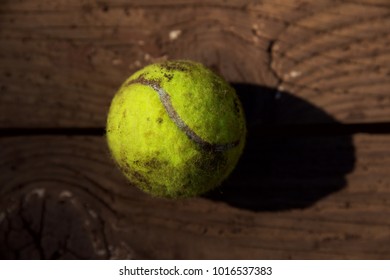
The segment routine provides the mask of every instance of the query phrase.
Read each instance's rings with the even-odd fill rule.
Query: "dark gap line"
[[[59,128],[53,127],[49,127],[45,128],[0,128],[0,137],[28,136],[87,136],[105,136],[105,129],[101,127],[57,127]]]
[[[360,133],[369,134],[390,134],[390,122],[382,122],[378,123],[362,123],[350,124],[334,123],[312,124],[291,124],[269,125],[255,125],[248,128],[249,135],[251,134],[268,136],[273,137],[302,136],[319,136],[317,137],[344,135],[351,135]]]
[[[379,123],[368,123],[346,124],[337,123],[317,124],[262,124],[250,125],[248,128],[248,134],[263,135],[269,137],[304,136],[322,136],[343,135],[347,135],[359,133],[374,134],[390,134],[390,122],[381,122]],[[63,127],[59,128],[51,127],[45,128],[0,128],[0,137],[31,136],[105,136],[105,128],[101,127]]]

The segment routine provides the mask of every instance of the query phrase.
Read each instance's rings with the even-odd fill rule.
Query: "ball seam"
[[[130,81],[125,85],[139,84],[151,87],[159,96],[160,101],[165,109],[169,117],[176,125],[179,129],[185,133],[187,137],[191,140],[201,149],[205,151],[218,152],[223,152],[227,150],[231,149],[239,145],[240,139],[233,142],[224,144],[219,144],[211,143],[203,139],[192,130],[182,119],[173,107],[170,96],[160,85],[157,81],[146,79],[142,76]]]

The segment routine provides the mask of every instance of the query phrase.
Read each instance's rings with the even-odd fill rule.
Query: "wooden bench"
[[[215,0],[123,1],[3,0],[0,6],[0,259],[61,259],[65,258],[88,259],[128,258],[141,259],[389,259],[390,255],[390,6],[389,0],[309,1],[295,0],[231,1]],[[249,131],[245,152],[234,172],[219,189],[202,197],[178,201],[152,198],[128,183],[110,158],[104,136],[106,116],[111,99],[125,78],[144,65],[160,60],[181,58],[198,60],[226,78],[236,89],[245,107]]]

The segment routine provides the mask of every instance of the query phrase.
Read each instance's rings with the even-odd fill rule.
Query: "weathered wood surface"
[[[390,135],[384,124],[390,124],[390,4],[389,0],[319,1],[285,0],[241,1],[127,1],[3,0],[0,7],[0,258],[93,258],[254,259],[390,259],[389,205],[390,201]],[[221,188],[201,198],[179,201],[168,201],[149,197],[127,183],[110,158],[103,136],[106,113],[113,94],[128,75],[147,63],[174,58],[187,58],[201,61],[229,80],[237,90],[244,105],[249,126],[248,143],[240,164]],[[371,134],[354,133],[352,124],[363,125]]]
[[[279,258],[285,259],[362,258],[388,258],[390,254],[390,219],[390,175],[387,171],[390,164],[389,136],[356,135],[352,140],[357,149],[353,170],[345,170],[346,166],[332,164],[328,169],[306,175],[307,181],[300,179],[300,175],[294,174],[287,169],[282,170],[277,174],[257,172],[235,173],[220,191],[226,188],[237,188],[234,207],[226,201],[223,192],[217,201],[206,197],[180,201],[172,201],[152,198],[129,185],[110,160],[104,140],[93,137],[55,137],[51,136],[2,138],[0,190],[2,207],[0,233],[5,240],[0,244],[1,254],[8,251],[9,256],[27,257],[32,252],[43,252],[41,257],[90,257],[103,258],[107,257],[168,258],[222,258]],[[285,203],[278,201],[270,202],[268,211],[257,211],[239,201],[253,188],[266,188],[270,186],[274,188],[272,196],[284,198]],[[318,201],[313,200],[311,207],[299,208],[293,206],[304,197],[311,198],[306,194],[325,187],[338,186],[340,190]],[[301,162],[306,169],[324,167],[322,163],[311,163],[302,157]],[[259,191],[251,201],[260,205],[268,199]],[[348,146],[333,147],[333,154],[350,152]],[[251,168],[250,163],[244,160],[238,168]],[[312,148],[311,153],[321,154],[322,147]],[[282,211],[272,211],[279,208],[279,202],[286,208]],[[34,236],[40,234],[40,239],[34,241]],[[92,244],[80,242],[88,239]],[[338,136],[331,140],[338,143]],[[286,166],[290,163],[279,161]],[[29,227],[22,227],[24,222]]]
[[[390,112],[390,99],[388,93],[390,82],[390,2],[386,0],[378,1],[314,1],[288,0],[244,1],[121,1],[49,1],[45,0],[23,1],[3,1],[0,5],[0,42],[1,76],[0,111],[9,110],[14,114],[0,114],[0,127],[104,126],[107,107],[115,91],[128,75],[140,67],[156,60],[183,58],[199,60],[221,73],[228,81],[262,85],[290,92],[329,113],[337,120],[344,123],[389,121]],[[322,122],[327,120],[310,119],[310,122]]]

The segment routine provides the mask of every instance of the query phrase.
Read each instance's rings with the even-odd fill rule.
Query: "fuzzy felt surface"
[[[133,74],[122,86],[114,97],[111,104],[107,120],[107,142],[113,157],[127,178],[141,189],[155,196],[175,198],[197,196],[219,185],[233,170],[242,152],[245,142],[246,131],[244,113],[239,100],[234,91],[224,80],[202,65],[191,61],[168,61],[147,66]]]

